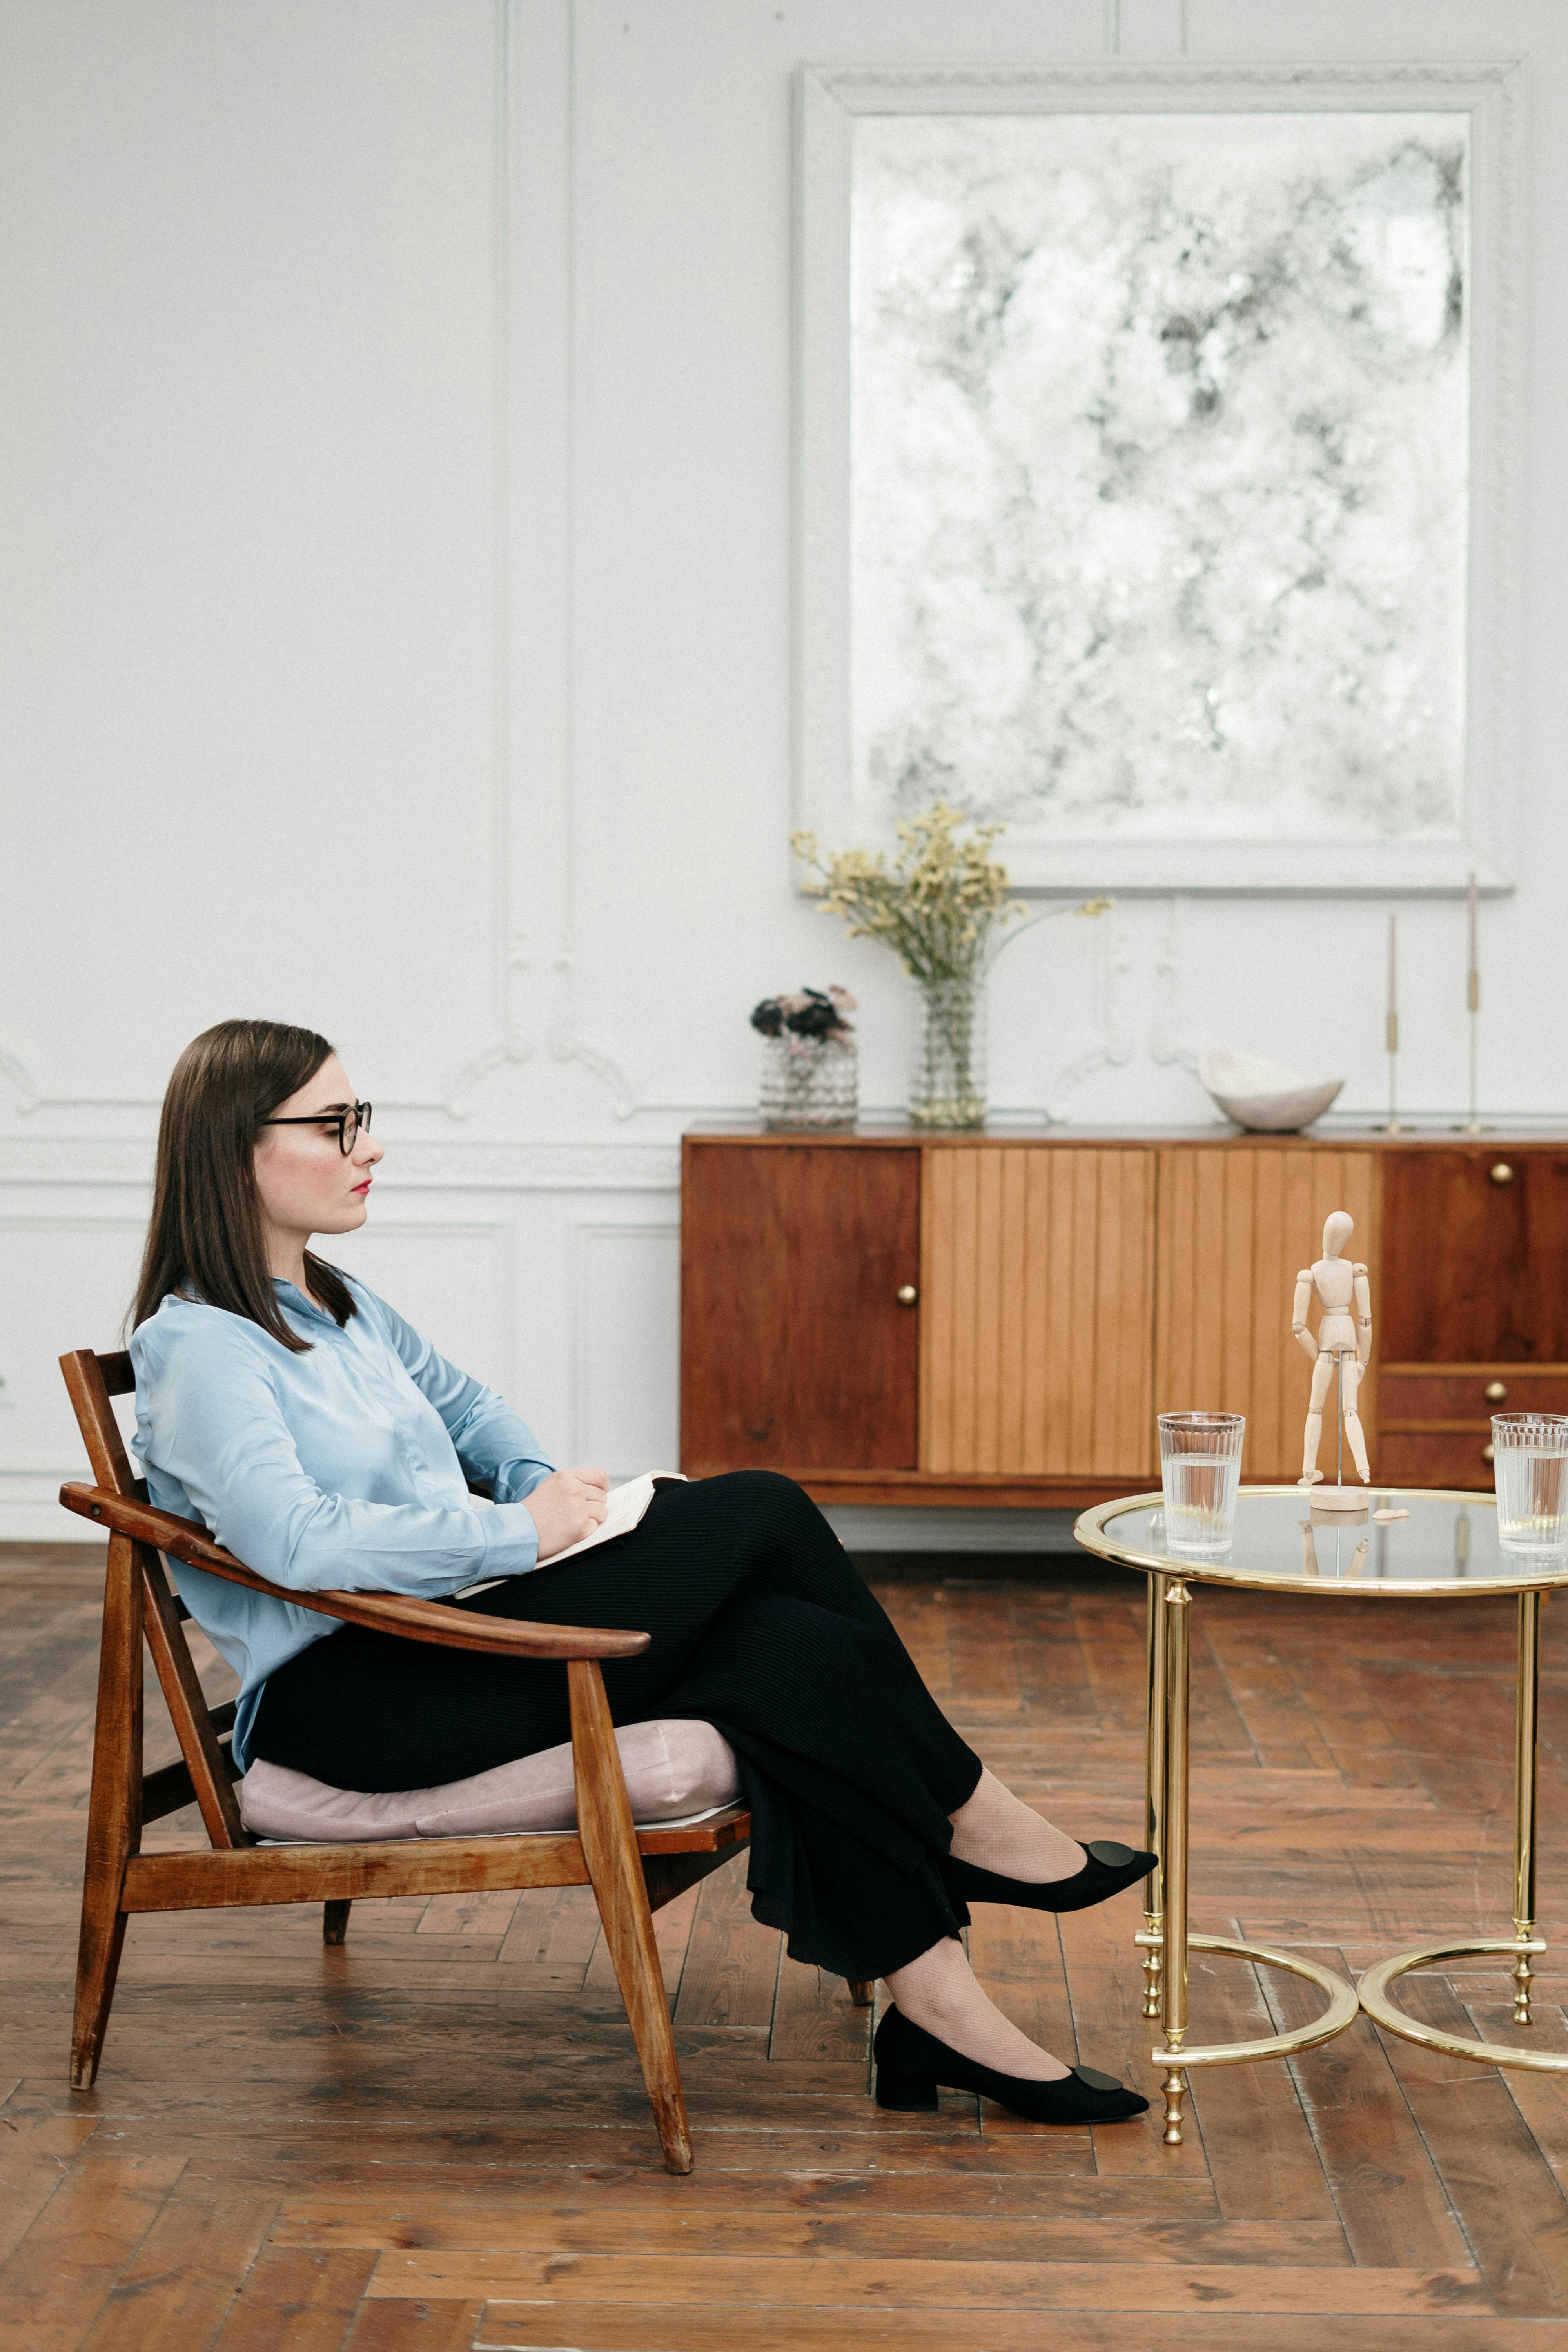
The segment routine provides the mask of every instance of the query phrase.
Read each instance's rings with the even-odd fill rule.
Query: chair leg
[[[649,1903],[611,1717],[597,1660],[572,1660],[568,1671],[579,1832],[605,1937],[634,2038],[668,2170],[680,2174],[690,2172],[693,2159],[687,2115]]]
[[[326,1947],[340,1947],[344,1943],[352,1904],[350,1899],[328,1899],[323,1906],[322,1940]]]
[[[848,1979],[847,1989],[852,2004],[858,2007],[866,2008],[873,2005],[875,1994],[875,1980]]]
[[[142,1592],[131,1539],[116,1534],[109,1545],[69,2074],[72,2089],[89,2090],[96,2077],[114,1991],[127,1920],[121,1906],[126,1861],[140,1847],[142,1738]]]
[[[77,1973],[69,2070],[70,2088],[79,2091],[90,2090],[95,2081],[113,1998],[125,1932],[126,1916],[119,1907],[118,1888],[105,1885],[95,1903],[85,1885]]]

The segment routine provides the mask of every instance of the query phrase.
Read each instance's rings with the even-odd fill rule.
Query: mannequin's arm
[[[1298,1275],[1294,1297],[1291,1328],[1292,1335],[1310,1360],[1315,1362],[1319,1352],[1317,1342],[1307,1325],[1306,1318],[1313,1294],[1310,1271],[1304,1269]]]
[[[1357,1337],[1356,1354],[1358,1363],[1364,1368],[1370,1358],[1373,1334],[1368,1269],[1362,1264],[1353,1267],[1353,1301]]]

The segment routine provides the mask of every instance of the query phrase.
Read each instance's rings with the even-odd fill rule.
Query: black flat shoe
[[[1124,2088],[1117,2079],[1089,2067],[1077,2067],[1062,2079],[1048,2081],[1010,2077],[963,2056],[908,2020],[894,2006],[883,2015],[874,2041],[878,2105],[891,2111],[934,2113],[938,2108],[938,2084],[984,2095],[1025,2118],[1045,2124],[1075,2126],[1126,2120],[1148,2111],[1149,2100]]]
[[[947,1892],[958,1901],[1007,1904],[1061,1914],[1094,1906],[1147,1876],[1156,1864],[1156,1855],[1113,1842],[1098,1840],[1085,1843],[1086,1863],[1079,1872],[1068,1877],[1043,1882],[1025,1882],[997,1874],[950,1854],[942,1858],[941,1868]]]

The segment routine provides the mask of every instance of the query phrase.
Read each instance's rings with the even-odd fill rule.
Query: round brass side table
[[[1393,2033],[1451,2054],[1496,2064],[1568,2074],[1568,2055],[1482,2042],[1416,2022],[1394,2005],[1389,1990],[1396,1977],[1434,1963],[1489,1954],[1511,1958],[1515,2025],[1531,2024],[1531,1957],[1546,1948],[1535,1932],[1536,1774],[1541,1595],[1568,1582],[1568,1555],[1514,1553],[1500,1547],[1493,1496],[1447,1491],[1370,1488],[1364,1512],[1312,1515],[1306,1492],[1291,1486],[1242,1488],[1231,1546],[1220,1554],[1194,1554],[1167,1547],[1162,1496],[1144,1495],[1103,1504],[1080,1515],[1074,1534],[1089,1551],[1147,1573],[1149,1595],[1145,1845],[1162,1860],[1145,1885],[1144,2015],[1161,2020],[1164,2043],[1152,2054],[1164,2072],[1165,2143],[1181,2145],[1185,2069],[1289,2055],[1333,2039],[1363,2011]],[[1356,1986],[1297,1955],[1188,1931],[1189,1628],[1193,1588],[1205,1583],[1324,1597],[1435,1600],[1480,1594],[1518,1594],[1513,1937],[1438,1945],[1394,1956],[1365,1970]],[[1228,2045],[1187,2048],[1187,1952],[1196,1949],[1288,1970],[1316,1984],[1327,1998],[1321,2016],[1295,2031]],[[1373,1513],[1397,1509],[1408,1516],[1380,1524]]]

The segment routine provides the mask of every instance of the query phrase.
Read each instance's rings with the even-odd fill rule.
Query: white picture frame
[[[1466,318],[1468,338],[1468,525],[1459,554],[1464,612],[1458,635],[1465,683],[1452,803],[1419,830],[1281,839],[1268,812],[1196,832],[1179,814],[1149,819],[1159,829],[1137,838],[1113,837],[1092,824],[1037,826],[1008,814],[1004,854],[1017,887],[1033,894],[1213,892],[1444,893],[1465,889],[1471,873],[1491,893],[1512,887],[1511,819],[1519,722],[1517,538],[1522,245],[1519,185],[1524,71],[1517,59],[1447,63],[1228,66],[1186,61],[977,68],[806,65],[798,69],[796,133],[796,495],[795,818],[827,848],[889,846],[892,817],[857,785],[854,656],[858,621],[852,544],[852,236],[858,124],[886,116],[1455,115],[1468,140]],[[978,820],[995,813],[981,796],[967,803]]]

